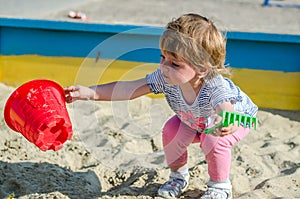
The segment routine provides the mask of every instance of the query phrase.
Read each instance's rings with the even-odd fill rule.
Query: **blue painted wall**
[[[232,67],[243,68],[259,69],[264,70],[272,70],[290,72],[300,72],[300,43],[279,42],[261,41],[256,41],[238,40],[232,39],[228,40],[227,47],[227,61]]]
[[[158,63],[161,54],[158,48],[159,37],[164,29],[160,27],[155,27],[124,25],[93,24],[56,21],[39,20],[17,19],[0,18],[0,55],[15,55],[34,54],[46,56],[94,57],[96,58],[99,53],[102,58]],[[272,70],[290,72],[300,72],[300,35],[286,35],[259,33],[227,32],[227,55],[226,62],[231,66],[237,68],[244,68],[266,70]]]

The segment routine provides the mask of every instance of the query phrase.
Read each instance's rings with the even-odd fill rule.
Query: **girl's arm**
[[[231,103],[229,102],[224,102],[219,104],[218,104],[216,108],[216,112],[217,114],[221,111],[226,111],[235,112],[233,107]]]
[[[69,103],[78,100],[100,100],[105,101],[124,100],[128,100],[136,98],[150,93],[150,87],[148,86],[145,78],[144,78],[133,81],[120,81],[104,84],[88,87],[77,85],[79,86],[72,86],[65,88],[66,97],[66,101]]]

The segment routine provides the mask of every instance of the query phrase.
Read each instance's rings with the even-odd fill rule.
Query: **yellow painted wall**
[[[250,96],[255,103],[261,107],[266,108],[271,108],[285,110],[300,110],[300,72],[291,72],[269,71],[261,70],[239,69],[233,69],[233,75],[231,78],[236,84]]]
[[[63,86],[78,84],[90,85],[92,84],[108,82],[118,80],[128,80],[143,77],[148,73],[155,70],[158,65],[156,64],[148,64],[137,62],[103,60],[103,59],[96,62],[95,59],[76,58],[70,57],[47,57],[32,55],[27,55],[25,56],[0,56],[0,81],[12,86],[17,86],[30,80],[39,78],[43,78],[55,80]]]
[[[143,77],[147,74],[155,70],[158,66],[157,64],[134,62],[105,60],[101,59],[98,61],[91,59],[64,57],[47,57],[32,55],[25,56],[0,56],[0,82],[16,87],[30,80],[44,78],[56,81],[63,86],[78,84],[87,85],[91,85],[119,80],[130,80]],[[270,71],[243,69],[233,69],[231,79],[246,92],[259,107],[286,110],[300,110],[300,72],[294,73],[288,73],[276,71]]]

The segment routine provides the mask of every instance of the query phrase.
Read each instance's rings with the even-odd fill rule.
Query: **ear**
[[[196,69],[197,76],[200,78],[203,78],[207,76],[207,73],[208,75],[211,69],[209,68],[199,68],[201,69]]]

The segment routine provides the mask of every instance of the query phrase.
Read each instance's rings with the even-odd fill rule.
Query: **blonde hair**
[[[169,53],[179,59],[182,59],[187,62],[191,64],[199,69],[211,69],[207,77],[212,77],[220,73],[224,73],[229,74],[229,70],[225,68],[224,64],[225,60],[226,52],[226,40],[222,33],[218,31],[213,22],[206,18],[202,16],[195,14],[186,14],[179,17],[179,18],[168,23],[165,30],[162,35],[160,39],[160,48],[163,53]]]

